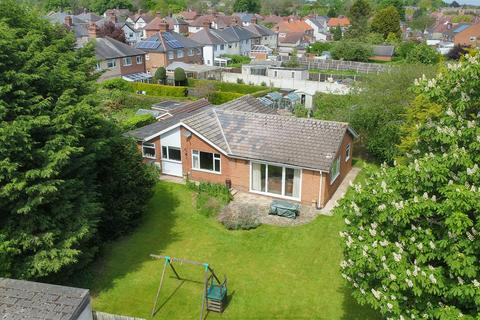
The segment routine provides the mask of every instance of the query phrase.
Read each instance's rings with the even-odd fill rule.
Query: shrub
[[[174,76],[175,86],[183,86],[188,85],[187,77],[185,72],[183,68],[176,68],[174,71]]]
[[[226,54],[222,56],[225,57],[232,59],[229,61],[229,65],[235,65],[246,64],[250,63],[251,59],[251,58],[247,56],[230,54]]]
[[[217,91],[210,93],[208,98],[209,102],[215,105],[219,105],[236,99],[242,96],[243,96],[243,94],[231,92],[228,92]]]
[[[266,87],[267,85],[265,81],[262,81],[261,84],[261,86]]]
[[[351,41],[340,41],[333,46],[331,53],[334,59],[340,59],[344,60],[351,61],[367,62],[372,55],[372,49],[370,45],[366,45],[362,43]]]
[[[155,122],[156,120],[152,115],[148,114],[144,114],[140,115],[136,115],[122,122],[121,125],[124,130],[132,130],[136,128],[142,127]]]
[[[322,54],[325,51],[330,51],[332,44],[328,42],[315,42],[308,47],[307,50],[308,53],[312,53],[318,55]]]
[[[102,88],[110,90],[116,90],[114,89],[120,90],[126,92],[133,92],[133,90],[131,86],[130,87],[130,82],[120,78],[115,78],[113,79],[105,80],[100,84]]]
[[[180,97],[185,97],[187,94],[187,87],[175,87],[163,85],[153,84],[134,82],[129,85],[136,91],[145,91],[147,95],[157,96]]]
[[[251,204],[236,204],[234,205],[229,205],[224,208],[218,218],[219,222],[221,222],[227,229],[232,230],[245,230],[254,229],[261,225],[259,217],[259,207],[255,205]]]
[[[222,206],[229,203],[232,199],[230,191],[225,185],[205,182],[198,183],[187,181],[187,187],[197,193],[197,198],[196,205],[199,213],[207,217],[213,216],[220,211]]]
[[[153,76],[154,81],[159,82],[162,84],[166,84],[167,77],[166,70],[164,67],[160,67],[155,71],[154,78]]]
[[[309,115],[309,111],[306,107],[301,104],[298,104],[294,106],[294,114],[296,117],[300,117],[305,118]]]
[[[224,205],[225,204],[218,199],[206,193],[201,192],[197,194],[197,196],[196,203],[198,211],[200,214],[206,217],[210,217],[215,215],[218,214]]]
[[[411,63],[433,64],[437,64],[440,60],[440,54],[433,48],[425,44],[419,44],[412,50],[408,53],[407,57],[407,61]]]
[[[237,84],[243,84],[244,82],[244,80],[240,78],[237,78],[236,82],[237,80]]]

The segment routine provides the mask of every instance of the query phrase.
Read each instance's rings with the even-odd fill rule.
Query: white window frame
[[[301,201],[302,195],[302,189],[303,169],[298,167],[291,166],[280,164],[261,161],[250,161],[249,178],[249,192],[279,198],[297,201]],[[299,190],[299,197],[287,196],[285,194],[285,184],[286,168],[292,169],[300,171]],[[272,193],[268,192],[268,165],[280,167],[282,168],[282,187],[281,194]],[[253,182],[252,178],[253,176],[253,165],[254,163],[266,165],[265,178],[265,185],[264,187],[266,191],[261,191],[253,190],[252,186]]]
[[[143,142],[142,145],[142,156],[145,158],[152,159],[156,159],[156,148],[154,143]],[[154,150],[154,156],[152,156],[145,154],[144,149],[144,147],[151,148]]]
[[[130,57],[124,57],[123,60],[123,65],[126,66],[131,66],[132,64],[132,58]]]
[[[143,57],[141,56],[136,56],[136,63],[138,64],[142,64],[143,62]]]
[[[162,161],[166,161],[176,163],[182,163],[182,160],[171,159],[170,156],[170,149],[174,149],[179,151],[180,153],[180,158],[182,158],[182,152],[181,148],[172,146],[161,146],[161,157]],[[164,148],[168,149],[167,150],[167,153],[164,153]]]
[[[349,144],[347,144],[345,150],[345,161],[348,161],[350,159],[351,149],[351,145]]]
[[[188,52],[188,56],[194,56],[194,49],[190,48]]]
[[[191,166],[193,171],[197,171],[211,173],[220,175],[222,166],[221,165],[221,155],[217,153],[204,151],[198,150],[192,150],[192,159]],[[203,169],[200,168],[200,152],[213,154],[213,166],[215,170],[215,160],[218,160],[219,166],[219,171]],[[194,158],[196,158],[197,159],[198,167],[194,167]]]
[[[178,58],[182,58],[184,57],[184,53],[183,49],[178,49],[177,51],[176,49],[177,57]]]
[[[331,181],[330,179],[330,184],[333,184],[336,179],[340,176],[341,166],[341,156],[339,155],[334,161],[332,164],[332,166],[330,171]],[[333,170],[334,166],[338,166],[338,170],[335,176],[333,176]]]
[[[172,51],[168,51],[167,54],[168,59],[170,60],[174,59],[174,52]]]
[[[112,69],[116,67],[116,59],[108,59],[107,62],[107,67],[111,69]]]

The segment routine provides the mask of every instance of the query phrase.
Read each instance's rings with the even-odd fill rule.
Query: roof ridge
[[[214,114],[218,125],[220,129],[222,136],[226,144],[228,149],[228,153],[231,154],[232,154],[232,152],[230,146],[226,137],[224,131],[217,114],[215,108],[212,108]]]

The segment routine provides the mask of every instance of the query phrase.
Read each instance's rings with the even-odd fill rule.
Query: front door
[[[161,135],[160,139],[160,143],[162,147],[162,173],[164,174],[181,177],[183,176],[182,163],[181,143],[180,134],[180,128],[176,128],[166,133]]]

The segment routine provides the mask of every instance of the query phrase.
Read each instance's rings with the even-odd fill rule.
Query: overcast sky
[[[456,0],[459,4],[463,4],[478,5],[480,6],[480,0]],[[453,0],[445,0],[445,2],[449,3],[453,2]]]

